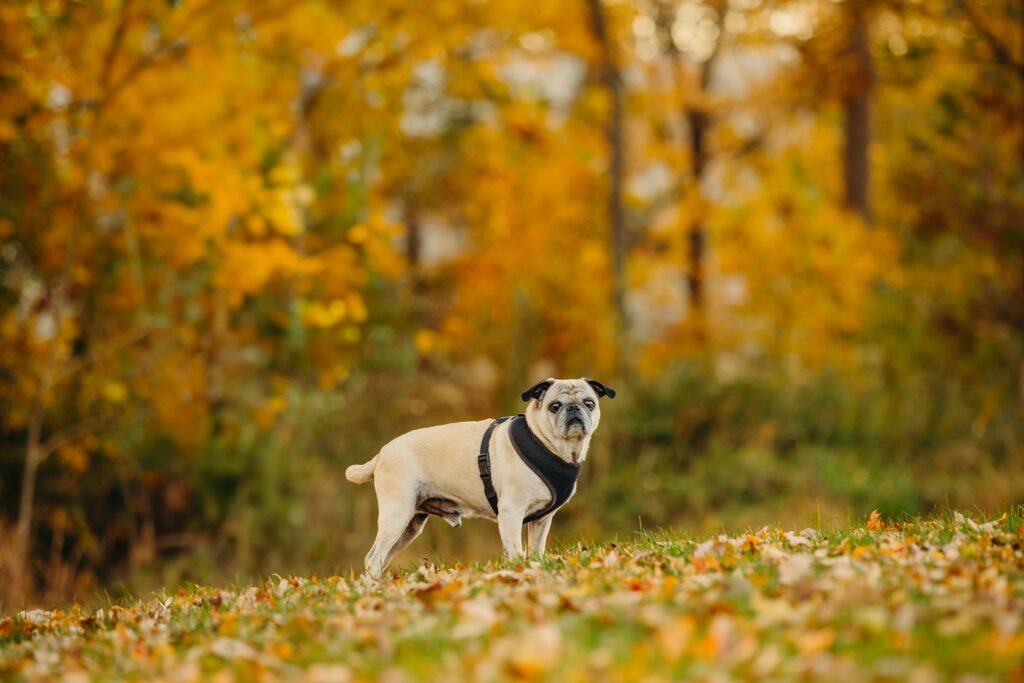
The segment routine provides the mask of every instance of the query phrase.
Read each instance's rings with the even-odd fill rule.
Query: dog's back
[[[345,472],[346,478],[353,483],[362,484],[373,480],[375,472],[382,460],[391,461],[412,455],[429,456],[452,448],[454,442],[461,442],[463,436],[470,445],[474,438],[479,439],[491,420],[467,421],[426,427],[413,430],[400,435],[384,446],[376,456],[366,463],[349,466]],[[475,458],[476,448],[471,445],[466,455]]]

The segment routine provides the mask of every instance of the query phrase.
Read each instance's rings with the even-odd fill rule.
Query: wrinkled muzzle
[[[562,407],[557,415],[556,422],[558,433],[563,438],[580,438],[592,432],[593,422],[591,413],[582,403],[570,403]]]

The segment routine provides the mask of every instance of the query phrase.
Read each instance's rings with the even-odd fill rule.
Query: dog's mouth
[[[578,417],[571,417],[566,423],[565,429],[567,434],[586,434],[586,427],[584,421]]]

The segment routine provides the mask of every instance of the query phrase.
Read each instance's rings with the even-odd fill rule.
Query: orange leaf
[[[873,510],[868,518],[866,526],[868,530],[875,531],[882,531],[886,529],[886,525],[882,521],[878,510]]]

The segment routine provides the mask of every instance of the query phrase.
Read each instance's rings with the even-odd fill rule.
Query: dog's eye
[[[595,407],[595,403],[593,400],[587,399],[585,400],[584,401],[584,405],[589,409],[587,410],[591,410]]]
[[[549,410],[553,413],[557,412],[560,408],[562,404],[560,402],[557,401],[553,402],[549,405]]]

